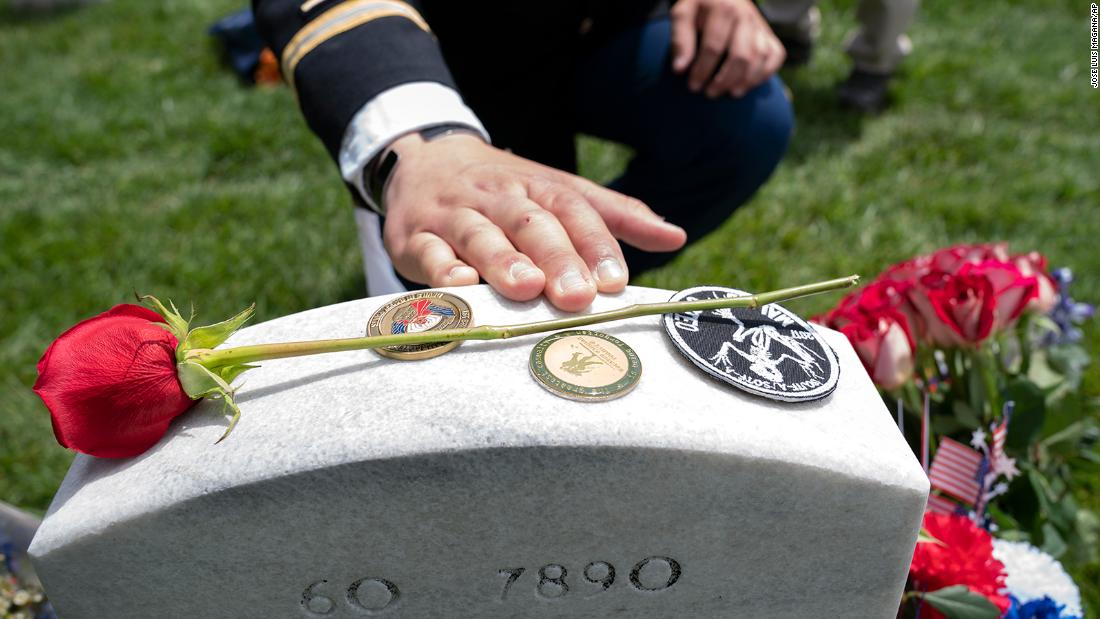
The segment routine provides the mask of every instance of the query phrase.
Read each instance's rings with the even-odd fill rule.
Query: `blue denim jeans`
[[[670,62],[670,25],[667,17],[647,22],[640,27],[620,33],[578,65],[575,94],[575,117],[580,131],[630,146],[636,153],[624,174],[610,184],[614,189],[642,200],[658,213],[687,231],[689,244],[719,226],[769,178],[785,152],[793,126],[793,114],[779,77],[774,77],[737,99],[726,96],[713,100],[689,90],[685,76],[672,73]],[[623,246],[632,275],[667,262],[675,254],[653,254]]]

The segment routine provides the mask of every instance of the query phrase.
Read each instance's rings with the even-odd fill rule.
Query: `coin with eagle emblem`
[[[429,290],[408,294],[390,301],[374,312],[368,323],[367,336],[425,332],[436,330],[459,329],[471,326],[472,316],[469,304],[460,297],[449,293]],[[380,355],[394,359],[415,360],[436,357],[457,347],[460,341],[399,345],[373,349]]]
[[[584,330],[571,330],[555,333],[541,340],[532,350],[529,366],[532,375],[540,385],[555,395],[570,399],[586,401],[610,400],[626,394],[638,383],[642,369],[639,357],[632,348],[620,340],[606,333]]]

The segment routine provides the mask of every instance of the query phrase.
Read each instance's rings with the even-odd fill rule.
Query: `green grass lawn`
[[[80,319],[131,299],[134,289],[196,304],[202,318],[221,319],[255,300],[259,321],[365,294],[349,202],[334,168],[300,119],[287,89],[244,89],[220,64],[204,30],[214,19],[243,5],[243,0],[119,0],[49,15],[21,15],[0,4],[0,377],[0,499],[40,512],[46,508],[72,457],[53,440],[47,412],[30,389],[40,353],[57,334]],[[823,2],[824,39],[810,66],[785,76],[794,94],[798,125],[789,156],[763,191],[721,230],[694,246],[671,265],[634,283],[673,288],[708,282],[761,290],[854,272],[872,276],[890,263],[951,243],[1005,239],[1017,250],[1040,249],[1057,265],[1070,265],[1078,275],[1077,297],[1100,302],[1100,94],[1088,85],[1088,3],[1050,0],[963,3],[936,0],[925,3],[911,34],[916,50],[895,85],[896,105],[883,116],[865,119],[837,110],[832,93],[848,69],[840,43],[853,23],[852,2]],[[627,154],[613,146],[582,139],[584,173],[604,181],[622,167]],[[1074,571],[1092,609],[1100,608],[1100,569],[1093,565]],[[1100,509],[1100,478],[1079,476],[1081,501]],[[822,311],[836,298],[816,298],[790,304],[805,315]],[[1094,365],[1085,382],[1089,395],[1100,396],[1100,367]],[[1092,356],[1100,354],[1100,323],[1086,327]]]

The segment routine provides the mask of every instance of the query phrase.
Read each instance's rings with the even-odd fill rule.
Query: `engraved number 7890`
[[[662,591],[670,588],[678,582],[682,573],[681,565],[674,558],[663,556],[650,556],[636,563],[629,572],[629,581],[631,588],[637,591],[651,592]],[[540,598],[549,600],[566,596],[571,590],[568,580],[569,570],[562,564],[550,563],[539,568],[535,592]],[[601,587],[593,595],[609,590],[616,580],[616,570],[613,564],[603,561],[594,561],[587,564],[582,572],[583,581]],[[513,586],[527,571],[524,567],[498,569],[498,575],[506,577],[500,597],[502,601],[507,599]],[[648,566],[662,563],[667,566],[668,575],[664,582],[652,583],[652,572],[648,578],[642,577]]]

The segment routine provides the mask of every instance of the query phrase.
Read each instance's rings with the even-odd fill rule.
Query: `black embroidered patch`
[[[793,402],[820,399],[835,391],[839,377],[839,363],[835,352],[812,327],[795,314],[776,304],[769,304],[756,309],[738,308],[667,314],[662,317],[666,331],[681,353],[706,372],[744,391],[770,399]],[[702,286],[679,291],[669,301],[697,300],[742,296],[748,293],[734,289],[712,286]]]

